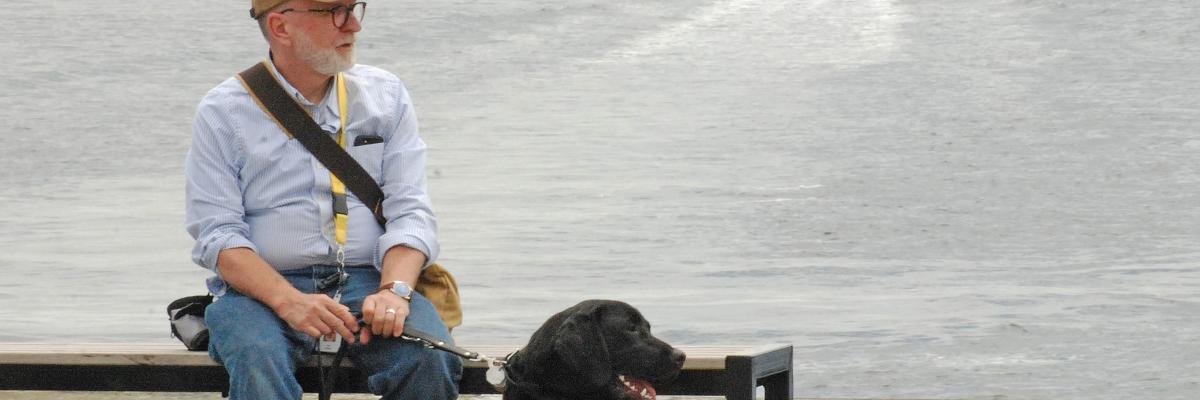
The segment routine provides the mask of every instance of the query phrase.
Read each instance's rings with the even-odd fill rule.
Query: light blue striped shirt
[[[289,138],[259,106],[234,76],[208,92],[198,107],[194,123],[193,142],[186,159],[186,223],[188,232],[196,239],[192,254],[192,261],[218,274],[208,280],[209,291],[219,296],[228,288],[219,275],[216,258],[221,250],[242,247],[251,249],[279,271],[319,264],[336,264],[336,257],[330,172],[297,141]],[[371,213],[352,193],[348,193],[349,217],[345,264],[382,266],[382,255],[393,246],[404,245],[425,253],[429,264],[437,258],[436,222],[426,187],[426,144],[419,138],[417,121],[410,98],[402,82],[393,74],[370,66],[358,65],[346,72],[348,95],[347,150],[380,185],[385,195],[383,210],[387,221],[385,233]],[[320,104],[312,104],[276,73],[288,93],[307,108],[321,127],[333,136],[340,124],[334,84]],[[383,143],[352,146],[357,136],[382,136]]]

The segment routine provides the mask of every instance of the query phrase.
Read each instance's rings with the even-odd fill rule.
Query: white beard
[[[302,61],[315,71],[324,75],[333,75],[350,69],[355,63],[355,54],[353,48],[346,54],[342,54],[335,48],[321,48],[314,43],[303,31],[297,30],[293,34],[298,56]]]

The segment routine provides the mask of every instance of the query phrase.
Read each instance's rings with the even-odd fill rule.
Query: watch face
[[[405,283],[401,281],[396,281],[391,289],[395,293],[403,297],[407,297],[411,295],[412,289]]]

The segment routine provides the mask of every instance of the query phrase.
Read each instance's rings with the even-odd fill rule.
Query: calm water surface
[[[373,2],[360,39],[360,61],[397,72],[413,92],[430,152],[430,185],[440,220],[444,262],[459,275],[468,319],[456,334],[462,342],[522,343],[548,315],[589,297],[622,299],[642,309],[659,335],[676,344],[794,344],[797,397],[1071,399],[1192,399],[1200,390],[1200,173],[1195,155],[1200,148],[1200,4],[1193,1],[862,0],[452,1],[422,3]],[[0,153],[0,267],[0,341],[45,342],[169,341],[164,306],[173,298],[202,291],[205,271],[189,263],[190,238],[183,229],[183,165],[195,105],[210,87],[266,55],[243,0],[173,3],[139,0],[110,3],[63,0],[13,9],[0,30],[0,120],[8,127]],[[192,399],[187,395],[160,394],[153,399]]]

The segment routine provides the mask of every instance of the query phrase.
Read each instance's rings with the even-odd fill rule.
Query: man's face
[[[354,49],[355,33],[362,29],[357,19],[351,17],[340,29],[334,26],[333,19],[329,13],[313,12],[291,12],[286,16],[295,28],[292,32],[293,48],[297,57],[315,71],[324,75],[332,75],[347,70],[354,65],[355,56]],[[288,7],[299,10],[318,9],[328,9],[337,5],[348,6],[354,1],[348,0],[336,3],[328,3],[306,0],[292,2]]]

